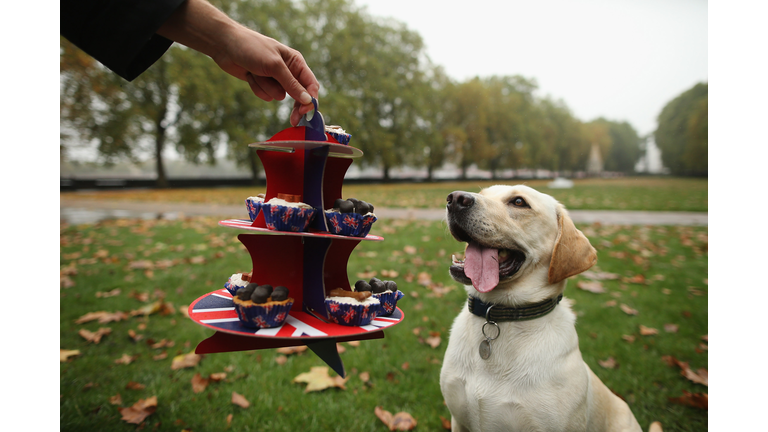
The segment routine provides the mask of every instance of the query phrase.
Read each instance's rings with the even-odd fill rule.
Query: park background
[[[728,92],[720,91],[717,95],[721,103],[717,111],[713,111],[713,118],[723,121],[728,120],[732,124],[740,124],[746,127],[729,129],[727,134],[734,139],[728,141],[745,143],[740,148],[757,157],[736,161],[736,154],[730,151],[724,152],[718,148],[713,164],[721,168],[707,175],[713,175],[712,193],[723,196],[724,188],[731,184],[724,176],[737,175],[748,183],[759,171],[758,158],[764,151],[750,144],[754,142],[753,136],[748,134],[749,124],[757,124],[765,110],[758,107],[750,109],[750,103],[739,98],[746,94],[763,94],[765,90],[764,85],[746,91],[748,83],[759,83],[754,74],[758,68],[741,67],[737,65],[751,65],[754,60],[749,54],[751,50],[748,43],[740,44],[734,43],[733,37],[739,40],[756,40],[759,32],[755,26],[732,26],[737,19],[748,22],[754,18],[736,11],[732,8],[724,8],[720,5],[710,3],[712,19],[717,25],[710,24],[710,51],[718,56],[719,62],[711,61],[710,74],[722,78],[729,74],[740,79],[729,80]],[[56,166],[61,167],[61,161],[51,160],[50,155],[42,155],[34,151],[34,147],[23,148],[19,147],[15,152],[32,151],[27,158],[37,160],[42,167],[50,168],[45,170],[49,180],[39,187],[41,191],[51,187],[57,171]],[[735,379],[730,380],[727,388],[736,393],[749,394],[749,390],[739,383],[746,382],[748,377],[756,382],[760,380],[745,368],[729,371]],[[41,257],[41,262],[59,263],[61,253],[59,248],[40,250],[17,240],[20,251],[32,251]],[[746,336],[736,333],[728,342],[729,346],[734,347],[738,346],[745,358],[754,358],[756,353],[750,344],[746,343]],[[729,199],[741,201],[746,197],[743,189],[728,190]],[[19,188],[6,187],[9,198],[21,202]],[[7,162],[6,175],[18,172],[22,168]],[[49,76],[47,80],[37,80],[47,83],[47,87],[39,87],[34,90],[39,91],[43,88],[56,91],[52,87],[53,78]],[[734,118],[734,112],[724,106],[745,108],[738,119]],[[50,124],[53,125],[53,103],[50,103],[45,111],[50,119]],[[34,80],[40,70],[29,70],[24,80],[30,79]],[[713,221],[724,219],[714,217],[722,215],[723,208],[713,208]],[[30,103],[30,97],[18,97],[20,106],[25,107]],[[713,135],[722,139],[724,130],[713,126]],[[745,224],[737,224],[740,228],[730,229],[734,233],[745,234]],[[730,221],[742,221],[747,216],[730,214]],[[721,279],[720,269],[713,269],[712,280]],[[755,320],[749,315],[744,317],[746,328]],[[743,402],[748,407],[754,403],[755,398],[747,397]],[[56,134],[55,129],[40,131],[49,136]],[[720,255],[723,263],[730,263],[733,258]],[[49,231],[44,228],[38,231],[41,235]],[[760,238],[762,234],[756,233],[754,238]],[[58,73],[55,82],[60,84]],[[735,165],[743,168],[734,171]],[[16,239],[19,234],[14,234],[11,238]],[[24,126],[21,121],[15,126]],[[573,291],[573,286],[569,285],[569,290]],[[750,256],[747,261],[756,259]],[[31,127],[39,125],[36,121]],[[713,334],[718,330],[713,327]],[[713,420],[720,417],[713,415]],[[53,68],[52,62],[47,65]],[[330,109],[330,105],[326,105],[326,109]],[[53,93],[48,90],[43,93]],[[56,235],[50,232],[51,237]],[[57,53],[60,48],[56,46]],[[584,122],[580,117],[579,121]]]

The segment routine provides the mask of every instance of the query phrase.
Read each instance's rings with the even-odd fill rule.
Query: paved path
[[[164,203],[96,200],[62,198],[60,203],[61,219],[73,224],[90,223],[107,218],[155,218],[159,217],[174,219],[180,216],[205,215],[226,218],[247,218],[247,213],[244,205],[226,205],[183,203]],[[663,212],[588,210],[569,210],[571,216],[575,223],[593,223],[629,225],[687,225],[708,226],[708,214],[695,212]],[[381,219],[407,219],[442,220],[445,216],[445,209],[401,209],[377,207],[375,214]]]

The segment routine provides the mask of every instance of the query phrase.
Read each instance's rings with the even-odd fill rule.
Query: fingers
[[[254,94],[265,101],[282,100],[285,98],[286,93],[281,85],[271,77],[263,77],[255,75],[247,71],[246,78]]]
[[[314,106],[312,103],[308,104],[301,104],[296,100],[290,116],[290,122],[292,126],[297,126],[302,116],[311,111],[314,110]]]

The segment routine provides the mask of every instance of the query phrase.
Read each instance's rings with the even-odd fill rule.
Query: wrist
[[[205,0],[186,0],[169,18],[158,30],[158,34],[214,58],[221,55],[239,30],[240,25]]]

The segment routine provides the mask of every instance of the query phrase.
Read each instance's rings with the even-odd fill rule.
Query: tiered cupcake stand
[[[262,212],[254,221],[234,219],[220,221],[218,225],[245,231],[237,236],[252,258],[252,276],[254,283],[287,287],[295,303],[282,327],[261,329],[248,328],[241,324],[235,312],[231,293],[222,288],[202,296],[189,305],[188,314],[193,321],[217,332],[197,345],[195,353],[204,354],[306,345],[341,376],[345,376],[344,366],[335,346],[339,342],[384,338],[383,330],[402,321],[404,313],[398,307],[389,317],[378,317],[366,326],[346,326],[329,322],[324,299],[333,288],[351,289],[347,274],[348,258],[360,241],[383,241],[382,237],[368,234],[365,238],[336,235],[329,232],[324,214],[342,194],[344,176],[353,159],[364,154],[359,149],[341,144],[325,131],[322,115],[316,110],[309,121],[305,116],[298,126],[283,130],[267,141],[252,144],[263,164],[267,180],[265,203],[279,194],[300,195],[303,202],[319,210],[306,233],[268,230]]]

